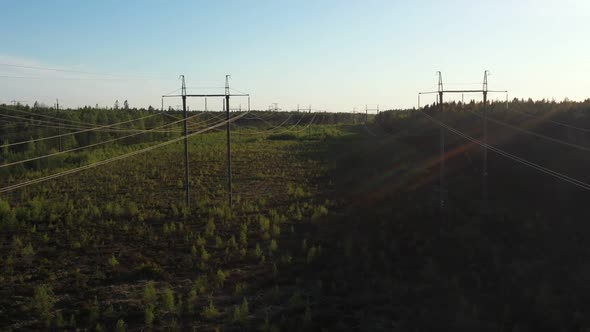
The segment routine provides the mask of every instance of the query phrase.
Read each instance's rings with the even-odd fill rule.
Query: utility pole
[[[310,125],[308,125],[308,137],[311,137],[311,119],[313,119],[313,117],[311,117],[311,105],[310,106],[309,104],[308,113],[310,117]]]
[[[187,119],[188,117],[186,103],[186,90],[185,79],[184,75],[181,75],[182,83],[181,92],[182,98],[182,102],[184,118],[184,141],[185,163],[185,191],[186,197],[185,204],[187,209],[190,209],[190,194],[189,171],[189,164],[188,141],[188,134]]]
[[[440,197],[440,205],[441,213],[444,209],[445,205],[445,200],[444,189],[445,185],[444,181],[445,169],[445,130],[441,125],[440,130],[440,177],[439,181]],[[438,83],[438,88],[439,104],[441,117],[441,121],[445,122],[444,121],[443,104],[443,91],[444,91],[442,78],[442,74],[439,70],[437,73],[439,78]]]
[[[62,152],[63,150],[61,133],[61,121],[59,121],[58,124],[58,128],[59,146],[59,151]],[[59,101],[60,100],[56,99],[56,117],[59,118]]]
[[[365,118],[365,125],[368,121],[368,106],[366,105],[365,109],[366,113]]]
[[[162,96],[161,101],[161,110],[163,113],[164,109],[164,99]]]
[[[231,138],[230,121],[229,123],[230,117],[230,94],[229,81],[230,75],[226,75],[225,86],[225,100],[226,118],[227,124],[226,122],[227,140],[227,162],[228,184],[228,200],[229,206],[231,209],[233,205],[232,190],[232,182],[231,159]]]
[[[488,185],[487,178],[488,174],[487,169],[487,160],[488,156],[487,141],[487,116],[486,112],[487,108],[488,82],[488,78],[489,70],[484,71],[483,92],[483,141],[484,145],[483,150],[483,156],[482,179],[482,190],[483,206],[484,214],[487,210],[488,204]]]
[[[508,91],[506,91],[506,108],[508,111],[509,107],[509,98]]]
[[[205,96],[204,101],[204,111],[207,112],[208,111],[207,108],[207,99]]]
[[[465,109],[464,98],[464,93],[462,93],[462,109]]]

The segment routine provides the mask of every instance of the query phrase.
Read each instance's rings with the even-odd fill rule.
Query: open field
[[[286,115],[256,115],[268,122],[233,123],[233,147],[235,207],[229,210],[226,200],[225,133],[219,129],[190,138],[191,209],[183,206],[183,147],[181,142],[129,158],[3,194],[0,204],[1,231],[0,330],[62,329],[115,330],[223,330],[291,331],[306,330],[434,330],[438,329],[499,331],[580,330],[590,327],[588,249],[584,241],[588,236],[587,192],[490,153],[490,209],[481,213],[481,148],[448,133],[447,204],[443,213],[438,206],[439,126],[416,111],[383,112],[366,124],[353,124],[349,117],[306,126],[311,118],[290,122]],[[564,130],[545,120],[567,122],[577,117],[580,128],[585,125],[588,104],[528,104],[513,102],[507,112],[495,104],[490,118],[582,146],[588,142],[587,134]],[[586,155],[513,133],[502,126],[489,127],[489,141],[493,145],[585,181],[584,169],[572,165],[585,162]],[[481,133],[477,104],[466,110],[450,107],[443,121],[477,138]],[[78,166],[162,141],[159,137],[153,143],[133,142],[94,150]],[[2,187],[52,172],[24,167],[3,179]],[[525,122],[519,109],[546,121]]]

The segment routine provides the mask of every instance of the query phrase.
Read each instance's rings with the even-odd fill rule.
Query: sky
[[[314,109],[348,112],[368,108],[392,109],[417,106],[417,92],[436,90],[436,71],[442,71],[446,89],[480,88],[484,70],[490,70],[489,89],[510,90],[510,98],[557,99],[584,100],[590,96],[590,0],[451,1],[341,0],[237,0],[233,1],[95,0],[16,1],[0,0],[3,15],[0,21],[0,104],[18,100],[31,104],[37,101],[51,106],[58,97],[63,107],[90,105],[112,106],[116,100],[127,100],[132,107],[160,106],[161,96],[180,87],[179,75],[185,75],[189,93],[222,93],[226,73],[231,75],[230,87],[251,94],[252,109],[266,109],[273,102],[286,111],[311,105]],[[231,98],[231,108],[246,107],[247,99]],[[203,99],[189,99],[190,109],[203,109]],[[209,109],[221,108],[221,100],[209,99]],[[178,107],[180,99],[166,99],[166,106]],[[475,93],[464,98],[481,100],[481,95]],[[59,69],[63,71],[24,68],[15,66]],[[491,98],[504,99],[503,94]]]

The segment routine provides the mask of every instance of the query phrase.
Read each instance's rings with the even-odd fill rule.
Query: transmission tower
[[[438,77],[438,87],[437,91],[425,92],[418,93],[418,108],[420,108],[420,96],[424,94],[437,94],[441,120],[444,124],[444,93],[461,93],[464,104],[464,93],[483,93],[483,116],[482,127],[483,139],[482,178],[482,210],[486,212],[488,204],[488,168],[487,162],[488,156],[487,152],[488,148],[487,143],[487,98],[489,93],[506,93],[507,105],[508,105],[508,90],[488,90],[488,76],[491,74],[486,70],[484,73],[483,85],[481,90],[445,90],[443,85],[442,74],[439,70],[437,73]],[[444,210],[445,202],[444,187],[445,183],[444,179],[445,173],[445,129],[441,125],[440,130],[440,208]]]
[[[228,202],[230,209],[233,205],[232,184],[231,157],[231,128],[229,120],[230,120],[230,96],[236,96],[249,97],[249,94],[231,94],[230,92],[229,81],[230,75],[226,75],[225,84],[225,94],[186,94],[186,89],[184,75],[181,75],[182,81],[181,95],[165,95],[161,98],[174,97],[182,97],[184,114],[185,119],[184,121],[185,143],[185,178],[186,198],[187,208],[189,205],[189,189],[188,182],[189,184],[188,161],[188,141],[187,124],[186,101],[186,97],[192,97],[207,98],[216,97],[225,98],[223,105],[223,108],[226,113],[227,149],[227,160],[228,182]]]

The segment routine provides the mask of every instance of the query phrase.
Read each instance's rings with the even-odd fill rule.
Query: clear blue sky
[[[353,107],[380,104],[382,109],[416,106],[416,92],[436,88],[435,71],[441,70],[448,87],[474,89],[481,80],[485,69],[491,70],[490,89],[510,89],[512,97],[585,99],[590,97],[590,0],[552,1],[546,0],[492,1],[481,3],[474,1],[353,1],[335,0],[301,1],[260,0],[240,1],[97,1],[19,1],[3,1],[0,25],[0,63],[114,74],[120,77],[64,72],[56,72],[0,66],[0,82],[0,102],[22,99],[32,104],[36,100],[50,104],[58,97],[65,106],[92,105],[112,105],[115,100],[128,100],[132,106],[160,105],[160,95],[179,87],[178,74],[185,74],[190,87],[223,86],[225,74],[232,74],[231,86],[252,94],[253,108],[265,108],[275,101],[284,109],[293,109],[299,104],[332,111],[351,111]],[[202,103],[191,101],[192,108],[202,108]],[[214,90],[193,89],[189,92],[210,92]],[[169,101],[174,106],[180,102]],[[37,77],[32,79],[14,77]]]

